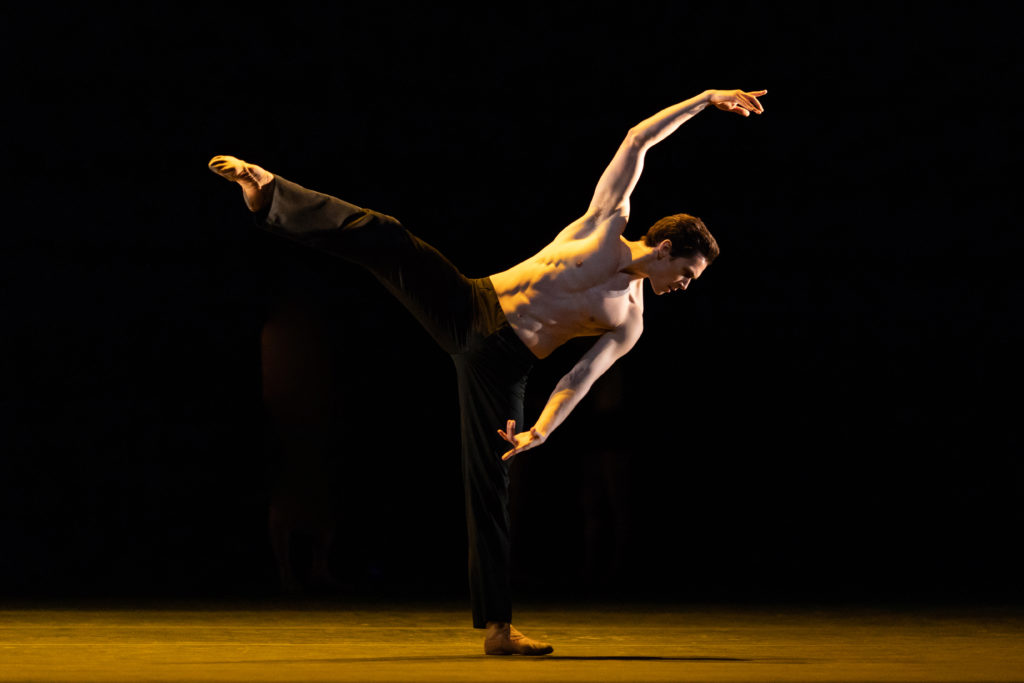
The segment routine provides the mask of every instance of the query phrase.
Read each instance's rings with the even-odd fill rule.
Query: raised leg
[[[452,353],[463,347],[472,327],[475,300],[473,285],[452,263],[433,247],[411,233],[395,218],[304,187],[233,157],[216,157],[209,163],[212,170],[242,186],[248,206],[255,211],[258,225],[269,232],[365,267],[410,311],[445,351]]]

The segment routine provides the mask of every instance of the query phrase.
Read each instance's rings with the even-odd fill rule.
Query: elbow
[[[638,150],[643,148],[648,144],[649,136],[647,133],[642,127],[638,125],[629,129],[623,143],[623,146],[631,147]]]
[[[566,374],[556,385],[553,394],[558,394],[567,400],[571,400],[580,398],[586,394],[594,379],[591,377],[589,364],[575,367]]]
[[[564,377],[557,383],[552,391],[552,396],[559,395],[567,397],[576,393],[576,379],[568,375]]]

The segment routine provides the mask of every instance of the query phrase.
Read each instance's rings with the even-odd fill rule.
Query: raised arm
[[[514,446],[502,456],[505,461],[518,453],[541,444],[566,418],[592,386],[594,382],[612,366],[615,361],[631,349],[641,334],[643,326],[641,313],[636,313],[623,326],[602,335],[555,387],[534,427],[525,432],[515,434],[515,420],[509,420],[505,430],[498,430],[499,435]]]
[[[746,92],[739,90],[708,90],[701,94],[661,111],[630,129],[611,162],[600,178],[588,211],[590,216],[601,217],[617,212],[629,216],[629,198],[642,172],[644,159],[647,150],[670,135],[682,124],[711,104],[720,109],[748,116],[752,113],[763,113],[763,108],[756,98],[765,94],[766,90]]]

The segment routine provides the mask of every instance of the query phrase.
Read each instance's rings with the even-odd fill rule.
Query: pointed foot
[[[274,178],[272,174],[260,167],[229,155],[216,155],[209,161],[208,166],[211,171],[230,181],[236,182],[241,186],[246,204],[251,211],[258,211],[265,205],[272,195],[272,185]]]

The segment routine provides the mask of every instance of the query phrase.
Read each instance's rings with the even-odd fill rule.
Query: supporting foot
[[[488,622],[484,648],[486,655],[514,655],[537,656],[553,653],[553,647],[549,644],[533,640],[525,636],[509,623],[501,622]]]
[[[212,158],[208,165],[211,171],[230,181],[236,182],[241,186],[247,207],[253,212],[258,211],[266,205],[272,196],[273,182],[274,178],[272,174],[258,166],[251,164],[232,156],[219,155]]]

